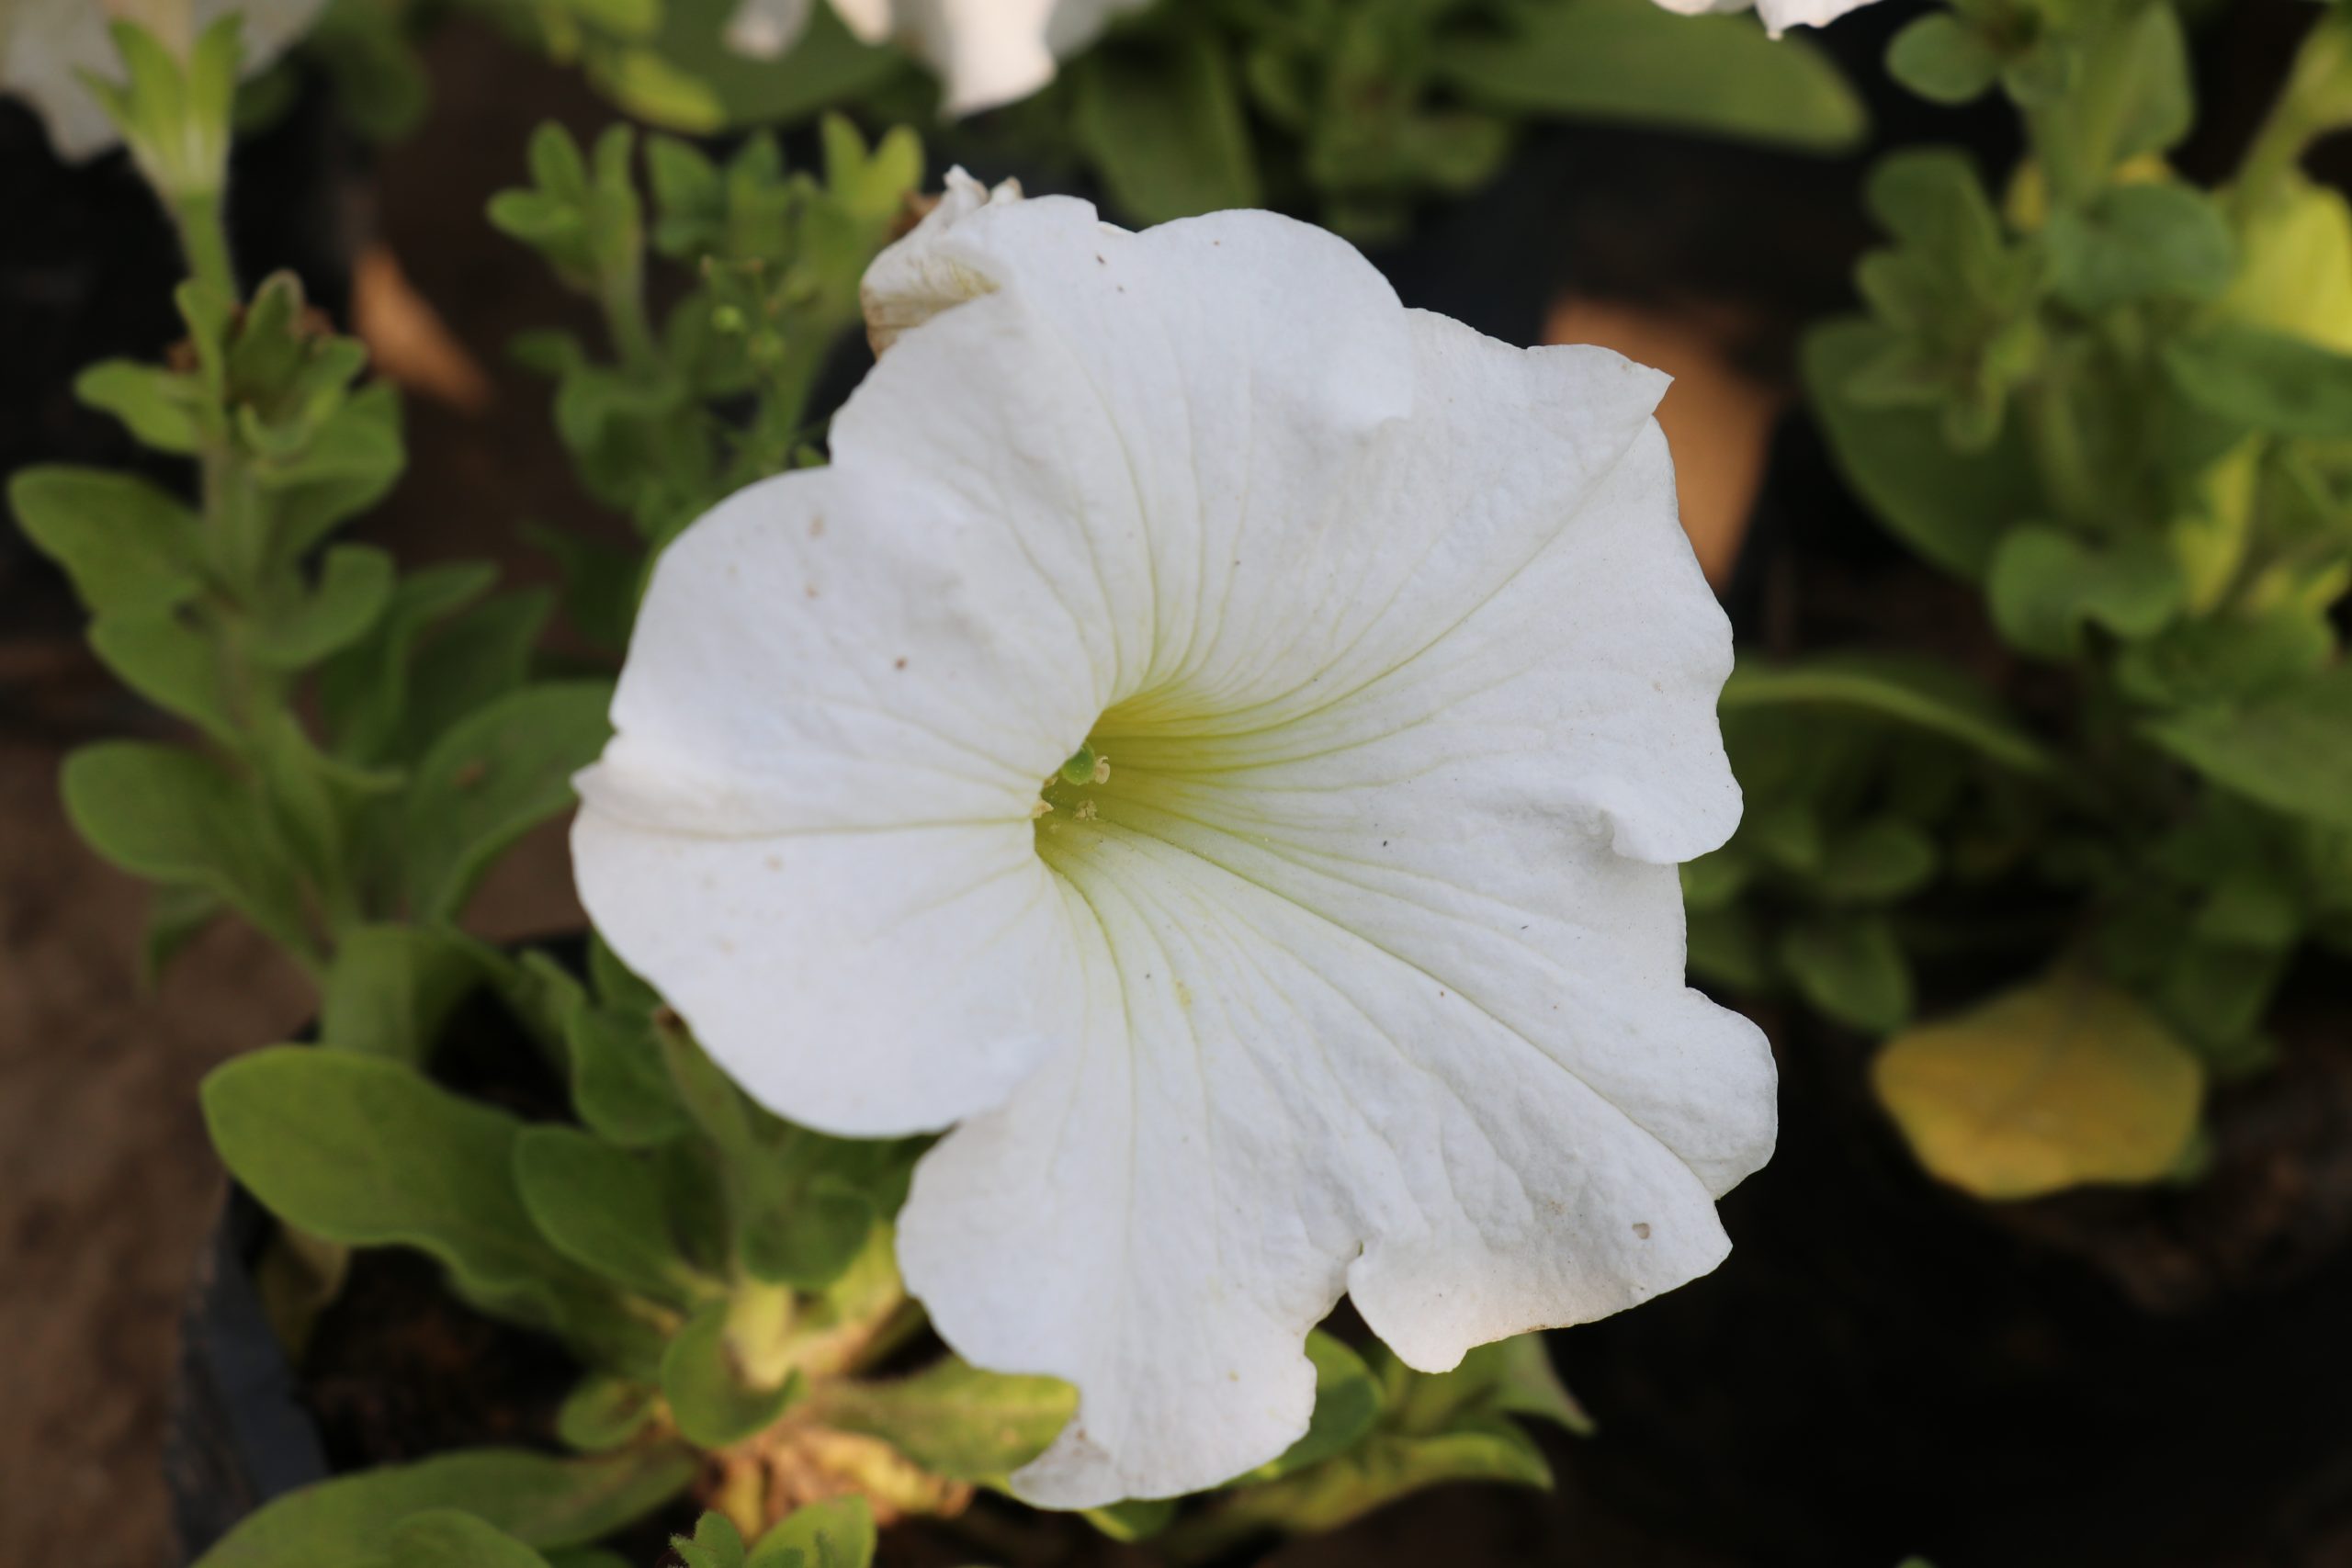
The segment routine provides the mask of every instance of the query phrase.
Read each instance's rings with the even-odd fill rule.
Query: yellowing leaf
[[[2006,994],[1967,1014],[1910,1030],[1890,1041],[1872,1065],[1873,1089],[1929,1173],[1982,1199],[2024,1199],[2089,1182],[2152,1181],[2169,1170],[2196,1129],[2203,1083],[2202,1066],[2146,1009],[2119,990],[2094,980],[2062,974]]]
[[[2336,191],[2297,180],[2275,198],[2242,218],[2239,274],[2218,308],[2222,313],[2267,329],[2297,335],[2340,353],[2352,353],[2352,206]]]

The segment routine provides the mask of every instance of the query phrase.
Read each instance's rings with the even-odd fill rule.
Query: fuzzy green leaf
[[[862,1497],[853,1496],[806,1505],[795,1511],[760,1540],[746,1558],[744,1568],[870,1568],[876,1550],[876,1529],[869,1504]]]
[[[1072,69],[1076,94],[1071,127],[1078,146],[1099,170],[1115,204],[1141,223],[1155,223],[1209,211],[1262,205],[1252,142],[1224,44],[1195,28],[1145,56],[1116,50],[1095,51]]]
[[[123,869],[162,884],[205,888],[277,942],[298,952],[309,951],[311,939],[294,872],[283,847],[272,834],[251,787],[200,754],[177,748],[133,741],[107,741],[83,748],[67,757],[60,785],[68,817],[80,835],[100,855]]]
[[[2007,714],[1991,693],[1956,669],[1936,661],[1889,655],[1828,655],[1788,664],[1740,663],[1724,687],[1720,705],[1724,713],[1787,705],[1842,708],[1876,715],[1955,741],[2017,772],[2028,774],[2050,774],[2058,765],[2052,754]]]
[[[1711,133],[1819,152],[1838,152],[1856,145],[1868,127],[1862,102],[1826,55],[1799,39],[1770,39],[1749,17],[1686,17],[1665,13],[1648,0],[1577,0],[1513,8],[1510,26],[1499,33],[1459,31],[1442,35],[1429,62],[1434,74],[1473,104],[1517,118],[1539,115]]]
[[[453,726],[418,763],[407,803],[407,886],[417,919],[429,920],[456,918],[496,856],[531,829],[568,809],[573,802],[571,775],[594,761],[609,737],[610,685],[598,680],[528,686],[479,710]]]
[[[560,1333],[578,1345],[642,1364],[650,1355],[650,1328],[625,1316],[605,1286],[548,1245],[515,1192],[513,1173],[521,1122],[503,1112],[449,1093],[409,1068],[380,1058],[284,1045],[249,1054],[216,1069],[204,1082],[200,1100],[214,1145],[233,1175],[274,1213],[316,1236],[353,1246],[402,1245],[426,1252],[447,1265],[458,1293],[486,1312]]]
[[[20,469],[8,483],[8,501],[28,537],[66,572],[82,604],[94,615],[160,613],[187,601],[202,586],[194,558],[199,521],[190,509],[156,485],[134,476],[94,469],[45,465]]]
[[[2220,298],[2228,288],[2235,269],[2235,241],[2217,202],[2186,185],[2138,184],[2109,187],[2086,207],[2053,212],[2043,232],[2052,262],[2052,289],[2081,311],[2097,312],[2138,300],[2206,301]]]
[[[1076,1391],[1057,1378],[993,1374],[950,1357],[924,1371],[892,1382],[826,1383],[812,1397],[812,1414],[828,1425],[887,1440],[922,1467],[952,1479],[981,1481],[1001,1478],[1043,1452],[1066,1426],[1076,1406]]]
[[[2290,436],[2331,440],[2352,436],[2352,358],[2295,336],[2221,321],[2165,344],[2162,363],[2174,386],[2190,403],[2244,427]]]
[[[660,1361],[660,1383],[681,1435],[705,1449],[722,1448],[750,1437],[774,1423],[802,1394],[804,1382],[796,1370],[779,1384],[765,1387],[748,1382],[729,1338],[729,1301],[718,1298],[700,1308],[675,1332]]]
[[[2143,728],[2147,738],[2224,788],[2290,815],[2338,827],[2352,827],[2352,665],[2339,665],[2309,679],[2276,688],[2267,695],[2243,705],[2203,707],[2149,721]]]
[[[658,1444],[591,1459],[562,1459],[513,1449],[480,1449],[356,1472],[301,1488],[262,1506],[197,1561],[194,1568],[321,1568],[358,1543],[386,1535],[417,1514],[438,1508],[458,1508],[532,1548],[554,1549],[588,1543],[635,1521],[683,1491],[697,1471],[695,1457],[676,1444]]]
[[[1875,406],[1857,400],[1851,389],[1855,376],[1886,350],[1889,340],[1885,330],[1867,321],[1850,319],[1828,322],[1807,335],[1803,349],[1804,380],[1842,474],[1890,529],[1931,563],[1963,576],[1979,577],[1985,571],[2000,536],[2011,525],[2041,510],[2041,493],[2014,423],[2003,426],[1988,449],[1970,455],[1954,451],[1932,408]]]
[[[514,1182],[523,1203],[540,1235],[559,1252],[618,1286],[655,1300],[684,1307],[695,1301],[698,1281],[672,1236],[654,1172],[636,1156],[574,1128],[547,1125],[523,1128],[514,1144]]]
[[[282,616],[259,626],[250,647],[256,660],[270,668],[289,671],[306,668],[356,641],[374,626],[391,600],[395,577],[394,564],[389,553],[366,546],[338,546],[327,553],[317,588]]]
[[[1914,998],[1908,964],[1890,928],[1879,918],[1859,915],[1813,919],[1796,925],[1782,937],[1779,952],[1781,962],[1807,1001],[1826,1015],[1860,1031],[1884,1033],[1901,1026],[1910,1015]]]

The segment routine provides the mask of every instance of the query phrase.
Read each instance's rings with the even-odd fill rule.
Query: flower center
[[[1089,740],[1060,765],[1044,783],[1040,792],[1040,807],[1036,814],[1042,819],[1058,813],[1081,820],[1092,819],[1097,815],[1097,802],[1088,792],[1111,778],[1110,758]]]

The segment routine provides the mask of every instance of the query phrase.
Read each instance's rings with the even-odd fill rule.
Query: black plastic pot
[[[244,1190],[232,1186],[182,1309],[180,1351],[163,1453],[173,1525],[183,1562],[194,1562],[245,1515],[278,1495],[328,1476],[328,1461],[316,1422],[302,1401],[298,1377],[265,1314],[254,1269],[275,1223]]]

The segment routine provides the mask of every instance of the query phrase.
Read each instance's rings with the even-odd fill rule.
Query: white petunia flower
[[[242,13],[245,74],[250,76],[271,63],[307,31],[326,0],[0,0],[0,91],[27,100],[42,119],[58,155],[72,162],[88,159],[119,143],[118,130],[75,73],[83,70],[117,82],[124,73],[107,26],[114,16],[139,22],[158,32],[167,46],[184,51],[192,37],[224,15]]]
[[[1655,0],[1663,7],[1685,16],[1717,14],[1756,9],[1772,38],[1779,38],[1789,27],[1823,27],[1873,0]]]
[[[958,117],[1015,101],[1035,92],[1054,78],[1057,62],[1084,48],[1120,13],[1140,9],[1151,0],[832,0],[833,7],[854,35],[870,45],[894,39],[940,74],[945,90],[944,112]],[[759,58],[776,58],[790,49],[807,26],[814,0],[742,0],[728,28],[727,41],[735,51]]]
[[[899,1224],[900,1264],[947,1343],[981,1367],[1062,1376],[1081,1392],[1071,1427],[1013,1481],[1026,1498],[1065,1507],[1210,1486],[1276,1455],[1306,1429],[1315,1390],[1302,1339],[1342,1293],[1410,1366],[1442,1371],[1478,1343],[1615,1312],[1712,1269],[1728,1250],[1713,1202],[1770,1153],[1775,1069],[1758,1029],[1686,987],[1678,863],[1722,843],[1739,815],[1713,713],[1730,639],[1678,525],[1668,448],[1651,414],[1666,378],[1600,348],[1514,349],[1399,303],[1381,276],[1336,238],[1265,212],[1227,212],[1129,234],[1066,197],[978,204],[972,189],[876,264],[872,301],[899,334],[832,425],[832,466],[772,479],[729,499],[671,546],[652,580],[573,839],[582,899],[617,953],[662,988],[722,1066],[780,1114],[843,1135],[956,1128],[923,1158]],[[968,283],[898,298],[890,278]]]

